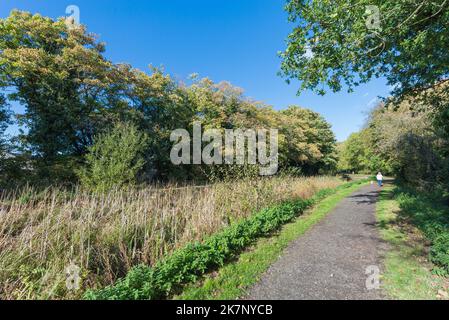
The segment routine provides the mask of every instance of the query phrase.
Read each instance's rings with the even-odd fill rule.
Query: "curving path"
[[[384,246],[376,228],[375,210],[379,189],[376,185],[369,185],[362,188],[344,200],[323,220],[301,237],[291,243],[283,255],[262,277],[258,284],[249,290],[248,299],[317,300],[370,300],[383,298],[381,290],[368,290],[366,286],[367,275],[365,273],[368,266],[377,266],[381,269],[382,253]]]

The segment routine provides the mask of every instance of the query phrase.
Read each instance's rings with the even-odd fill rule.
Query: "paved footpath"
[[[383,298],[381,290],[367,290],[366,281],[368,277],[365,273],[369,266],[377,266],[381,269],[381,255],[385,248],[376,228],[375,210],[379,192],[379,188],[374,185],[364,187],[342,201],[328,216],[298,239],[291,243],[279,260],[271,266],[256,285],[250,289],[247,299],[320,300],[374,300]]]

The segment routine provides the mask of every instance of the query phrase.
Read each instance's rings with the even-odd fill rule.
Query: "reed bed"
[[[174,250],[192,241],[199,241],[235,222],[247,217],[261,209],[292,198],[309,198],[319,190],[336,187],[342,183],[340,179],[329,177],[300,178],[296,177],[279,177],[268,179],[260,179],[216,184],[200,187],[179,187],[175,185],[160,187],[153,186],[124,190],[117,190],[104,194],[94,194],[78,188],[71,190],[52,188],[39,192],[30,187],[0,195],[0,299],[78,299],[86,289],[102,287],[111,284],[124,275],[136,264],[152,265]],[[66,269],[71,263],[80,267],[81,289],[76,291],[68,291],[66,285]]]

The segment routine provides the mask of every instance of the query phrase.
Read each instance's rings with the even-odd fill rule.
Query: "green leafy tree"
[[[0,95],[0,156],[5,153],[6,146],[5,143],[6,143],[4,135],[6,129],[10,123],[10,114],[7,108],[6,107],[6,100],[4,96]]]
[[[404,183],[427,191],[447,186],[448,171],[447,173],[448,162],[441,150],[447,148],[448,141],[442,137],[440,128],[434,126],[431,120],[433,116],[433,107],[426,105],[417,105],[423,102],[419,99],[410,97],[397,104],[394,99],[378,106],[371,112],[365,128],[359,132],[352,135],[339,148],[339,171],[353,171],[369,173],[374,173],[380,170],[385,174],[393,174]]]
[[[11,113],[7,106],[7,102],[4,96],[0,94],[0,189],[8,185],[12,185],[12,180],[20,178],[20,160],[16,157],[12,157],[11,151],[12,149],[11,142],[5,134],[7,127],[12,123],[11,118]]]
[[[182,168],[172,165],[170,158],[170,151],[172,147],[172,143],[170,140],[170,135],[173,130],[184,128],[190,128],[196,111],[194,106],[189,99],[187,89],[179,85],[168,75],[164,74],[162,70],[151,67],[152,73],[149,75],[139,70],[132,70],[129,77],[131,85],[128,95],[131,105],[133,111],[136,115],[135,122],[139,127],[143,131],[149,136],[149,141],[148,148],[145,154],[146,162],[146,170],[150,176],[154,176],[159,179],[177,179],[188,178],[189,172],[186,168]]]
[[[0,19],[0,88],[13,88],[7,96],[8,101],[18,102],[26,108],[24,114],[18,115],[19,123],[28,129],[20,138],[20,148],[27,157],[22,167],[31,168],[40,180],[47,182],[73,182],[84,155],[89,152],[90,159],[101,151],[94,145],[94,137],[112,135],[111,126],[118,122],[126,122],[147,137],[146,149],[140,151],[145,164],[141,171],[144,179],[177,180],[204,179],[211,172],[216,175],[228,177],[252,175],[255,169],[251,167],[214,168],[205,171],[205,166],[174,166],[169,159],[172,144],[169,137],[173,130],[182,128],[192,132],[192,123],[201,121],[204,129],[259,129],[280,128],[280,165],[301,168],[304,173],[314,174],[335,167],[335,139],[328,123],[316,113],[298,108],[291,108],[283,112],[276,112],[271,106],[245,98],[243,90],[225,82],[215,83],[208,79],[194,79],[190,85],[178,83],[162,70],[151,67],[151,73],[144,72],[126,64],[114,64],[103,57],[104,45],[83,26],[68,26],[63,19],[56,20],[25,12],[13,11],[8,18]],[[100,176],[100,171],[89,174],[84,170],[83,181],[89,185],[89,176]],[[113,182],[108,182],[105,188],[109,188]],[[115,177],[117,184],[123,184]],[[126,175],[125,180],[133,180]]]
[[[257,102],[252,101],[245,97],[242,89],[234,86],[230,83],[225,81],[219,83],[215,83],[206,77],[201,79],[194,75],[192,84],[185,88],[189,104],[192,106],[194,112],[190,120],[191,121],[188,127],[191,130],[190,124],[197,122],[201,123],[204,130],[209,129],[218,129],[224,134],[224,129],[257,129],[262,128],[266,129],[278,127],[274,124],[276,117],[276,112],[269,107]],[[190,172],[184,172],[188,176],[192,174],[197,178],[199,177],[210,181],[225,180],[231,180],[256,176],[260,173],[257,165],[246,165],[239,165],[193,166],[189,168]]]
[[[86,160],[86,167],[79,171],[79,176],[82,183],[93,190],[100,191],[104,191],[129,185],[135,185],[138,181],[138,174],[142,169],[145,163],[144,155],[147,147],[148,137],[146,134],[139,131],[136,126],[122,123],[118,123],[113,129],[99,135],[95,140],[94,145],[89,148],[89,153],[85,156]]]
[[[295,79],[300,80],[300,91],[310,89],[322,94],[329,90],[336,92],[346,87],[350,93],[357,86],[374,78],[385,77],[393,90],[393,94],[398,104],[401,99],[412,96],[420,99],[434,108],[434,115],[429,119],[443,129],[445,138],[449,139],[449,69],[449,53],[446,49],[449,44],[449,2],[445,0],[422,1],[418,0],[398,1],[386,0],[321,0],[317,1],[291,0],[286,7],[291,21],[297,25],[289,36],[287,49],[281,55],[283,60],[281,74],[289,81]],[[449,157],[449,149],[444,150]]]
[[[425,1],[417,0],[402,1],[384,0],[321,0],[317,1],[291,0],[286,7],[291,21],[297,25],[288,38],[288,47],[282,55],[283,61],[282,67],[283,75],[289,79],[300,79],[302,89],[313,89],[320,93],[325,93],[324,85],[334,91],[340,91],[344,83],[350,90],[361,83],[365,83],[374,77],[386,76],[390,85],[396,86],[397,93],[409,92],[420,88],[427,88],[442,80],[447,81],[449,60],[449,53],[446,49],[449,45],[449,2],[442,0]]]
[[[384,165],[406,180],[421,180],[430,182],[449,181],[449,176],[439,169],[441,161],[448,164],[449,148],[445,141],[449,141],[449,52],[446,48],[449,44],[449,2],[445,0],[422,1],[418,0],[397,1],[389,0],[320,0],[316,1],[290,0],[286,7],[290,20],[297,25],[289,36],[287,49],[281,55],[283,60],[281,74],[288,80],[300,80],[300,91],[309,89],[323,95],[330,90],[336,92],[346,88],[350,92],[357,86],[377,77],[385,77],[393,88],[393,101],[389,102],[397,109],[403,101],[412,100],[407,106],[409,110],[396,112],[390,110],[384,114],[379,110],[370,121],[368,135],[371,139],[368,145],[373,148],[367,152],[350,141],[347,149],[351,167],[363,170],[372,166],[365,163],[367,153],[375,160],[372,164]]]
[[[7,128],[9,117],[9,115],[5,107],[6,101],[4,97],[0,95],[0,184],[5,172],[5,168],[6,170],[5,164],[7,156],[7,147],[4,135],[5,129]]]
[[[245,97],[241,88],[235,87],[228,82],[214,83],[206,78],[195,81],[193,85],[187,89],[189,94],[189,99],[195,107],[196,113],[195,120],[201,122],[205,128],[226,129],[243,129],[247,128],[256,129],[265,129],[274,128],[279,129],[279,157],[281,168],[294,167],[298,169],[304,174],[315,174],[332,170],[336,167],[335,137],[329,124],[318,114],[312,111],[295,106],[291,106],[286,110],[277,112],[271,107],[259,102],[250,100]],[[249,166],[244,168],[232,167],[219,168],[213,170],[214,174],[220,172],[219,176],[237,176],[253,174],[258,171]]]
[[[366,128],[359,132],[351,134],[349,138],[339,146],[339,160],[338,167],[339,171],[374,174],[380,171],[385,174],[391,173],[391,170],[386,161],[383,161],[381,156],[376,153],[376,147],[372,142],[373,136],[370,128]]]
[[[365,163],[366,161],[366,146],[362,145],[360,137],[361,133],[352,133],[346,141],[342,143],[339,149],[339,162],[338,166],[339,170],[343,171],[356,172],[364,172],[366,169]]]

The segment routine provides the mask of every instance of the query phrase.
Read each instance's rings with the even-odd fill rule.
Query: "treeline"
[[[419,190],[434,191],[447,191],[449,184],[449,153],[448,124],[446,120],[449,114],[443,110],[449,105],[448,88],[447,83],[441,83],[415,96],[405,96],[398,98],[391,98],[380,104],[370,113],[367,123],[364,129],[350,136],[348,140],[339,146],[340,161],[338,166],[340,170],[364,172],[374,172],[379,171],[396,176],[402,182]]]
[[[177,82],[161,69],[151,67],[151,73],[144,72],[126,64],[114,64],[104,56],[105,46],[83,26],[68,25],[64,19],[56,20],[20,11],[12,11],[9,17],[0,20],[0,178],[3,185],[13,182],[72,183],[82,180],[89,185],[95,185],[109,179],[109,183],[131,183],[154,180],[186,180],[252,174],[250,166],[237,167],[173,166],[170,160],[170,151],[173,144],[170,140],[170,133],[177,128],[192,130],[193,123],[199,121],[204,129],[265,128],[279,128],[279,160],[281,169],[294,168],[304,174],[314,174],[334,170],[336,166],[335,137],[328,123],[317,113],[295,106],[278,112],[265,104],[247,99],[241,90],[226,82],[216,83],[206,78],[201,79],[194,75],[187,83]],[[5,129],[13,122],[25,129],[18,136],[7,140]],[[25,109],[24,114],[12,114],[7,107],[12,102],[20,103]]]

